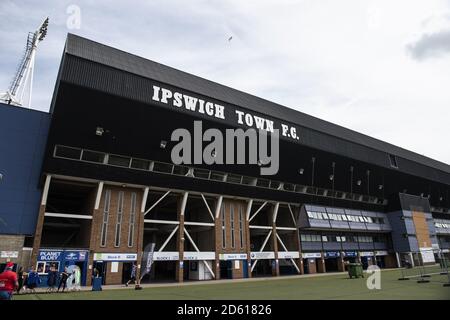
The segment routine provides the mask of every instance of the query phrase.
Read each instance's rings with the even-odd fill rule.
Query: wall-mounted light
[[[304,171],[304,168],[300,168],[299,170],[299,174],[302,175],[303,175]]]
[[[167,145],[167,141],[163,140],[161,140],[160,144],[160,148],[163,149],[165,149]]]
[[[0,173],[0,180],[1,182],[3,178],[3,174]]]
[[[380,184],[378,187],[379,190],[382,190],[383,189],[383,185]]]
[[[329,177],[330,181],[333,181],[334,177],[334,176],[332,173]]]
[[[101,127],[97,127],[96,130],[96,135],[98,136],[102,136],[104,132],[104,129]]]
[[[443,199],[442,195],[439,199],[441,202]],[[0,175],[0,181],[1,179],[1,173]]]
[[[357,180],[357,185],[360,186],[362,181],[361,180]]]

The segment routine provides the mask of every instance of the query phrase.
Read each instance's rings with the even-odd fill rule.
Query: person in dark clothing
[[[18,281],[17,294],[20,294],[20,292],[24,284],[24,274],[23,267],[21,266],[18,271],[17,275],[18,277]]]
[[[57,291],[58,293],[61,287],[62,285],[63,287],[62,291],[63,293],[66,288],[67,280],[69,276],[69,272],[68,274],[67,269],[66,267],[63,272],[61,272],[60,276],[60,280]]]
[[[55,291],[58,275],[57,271],[56,271],[54,266],[53,265],[50,269],[49,274],[48,272],[47,285],[48,285],[47,292],[51,292],[50,293]]]
[[[129,285],[131,281],[132,282],[136,283],[136,274],[137,268],[136,263],[133,263],[131,271],[130,278],[125,284],[125,286],[129,287],[127,286]]]
[[[30,293],[35,293],[35,289],[41,281],[39,276],[38,272],[36,272],[34,267],[32,266],[29,271],[28,273],[27,282],[27,289],[28,289]]]

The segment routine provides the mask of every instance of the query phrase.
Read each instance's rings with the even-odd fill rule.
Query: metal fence
[[[402,267],[400,271],[400,276],[399,280],[414,280],[418,283],[426,283],[430,282],[433,276],[439,276],[446,275],[445,280],[442,286],[450,286],[449,259],[440,253],[440,252],[435,254],[435,262],[423,262],[422,253],[413,253],[409,256],[414,258],[411,260],[405,259],[400,263],[402,263]],[[439,280],[442,281],[442,277],[439,277]]]

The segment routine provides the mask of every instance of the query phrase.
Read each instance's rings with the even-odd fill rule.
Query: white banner
[[[232,254],[220,254],[219,256],[220,260],[242,260],[247,259],[247,254],[245,253],[236,253]]]
[[[94,261],[136,261],[137,259],[137,254],[131,253],[94,253]]]
[[[17,251],[1,251],[1,258],[18,258],[19,252]]]
[[[259,260],[268,259],[274,259],[275,257],[275,253],[273,252],[264,251],[260,252],[251,252],[250,255],[251,259]]]
[[[422,258],[423,263],[433,263],[435,262],[434,251],[433,253],[433,248],[420,248],[420,251]]]
[[[281,259],[292,259],[299,258],[299,252],[297,251],[279,251],[278,254],[278,258]]]
[[[175,251],[176,252],[154,252],[153,256],[153,260],[156,261],[174,261],[179,260],[179,252]]]
[[[214,251],[210,252],[193,252],[185,251],[183,256],[183,260],[215,260],[215,253]]]
[[[302,253],[302,257],[305,258],[321,258],[321,253]]]

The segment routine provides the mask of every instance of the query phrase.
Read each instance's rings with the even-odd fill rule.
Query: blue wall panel
[[[50,121],[50,114],[28,109],[0,104],[0,173],[3,174],[3,179],[0,183],[0,234],[17,234],[32,235],[35,230],[35,225],[39,208],[41,193],[38,185]]]

